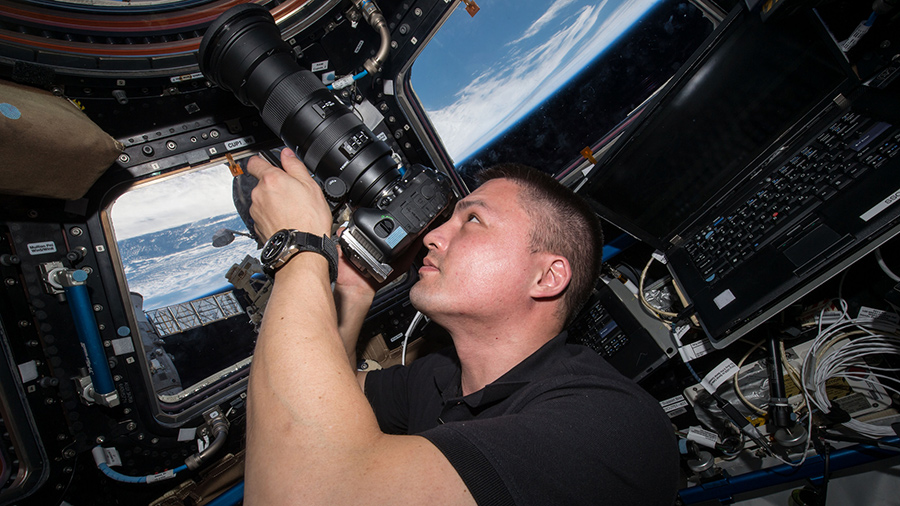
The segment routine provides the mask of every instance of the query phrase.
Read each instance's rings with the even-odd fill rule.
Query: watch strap
[[[290,236],[283,252],[279,255],[277,259],[269,265],[264,265],[267,274],[274,276],[275,272],[285,264],[298,253],[309,251],[317,253],[325,257],[328,262],[329,268],[329,275],[331,283],[335,282],[337,278],[338,264],[338,253],[334,240],[326,236],[317,236],[313,234],[296,230],[288,230]]]

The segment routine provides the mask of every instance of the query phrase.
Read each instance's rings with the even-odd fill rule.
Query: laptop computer
[[[669,270],[714,346],[723,348],[900,231],[900,98],[861,84],[814,10],[800,10],[765,21],[738,6],[715,30],[704,49],[695,54],[597,164],[578,190],[607,221],[663,252]]]

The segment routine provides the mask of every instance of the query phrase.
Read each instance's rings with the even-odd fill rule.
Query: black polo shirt
[[[656,400],[631,381],[621,375],[596,353],[584,346],[568,344],[563,332],[483,390],[461,397],[459,362],[452,350],[429,354],[407,367],[398,366],[368,373],[364,389],[384,433],[413,434],[425,437],[441,450],[463,479],[479,505],[524,504],[648,505],[669,505],[674,502],[678,476],[678,456],[672,426]]]

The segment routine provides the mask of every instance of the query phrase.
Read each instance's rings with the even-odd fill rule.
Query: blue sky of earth
[[[493,0],[482,2],[480,12],[471,18],[461,4],[430,42],[413,66],[411,78],[414,89],[454,161],[459,162],[517,122],[583,69],[655,4],[658,0],[605,0],[598,2],[579,0],[534,1]]]

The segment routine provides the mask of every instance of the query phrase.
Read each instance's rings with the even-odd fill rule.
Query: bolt
[[[421,8],[418,8],[414,9],[414,15],[418,17],[421,17],[423,13],[422,9]]]
[[[26,320],[21,320],[18,322],[18,326],[21,328],[25,328],[29,326],[30,324],[31,323]]]
[[[151,145],[146,145],[142,147],[142,153],[146,155],[147,156],[151,156],[155,153]]]
[[[105,437],[103,436],[99,436],[96,438],[96,442],[99,444],[101,444],[105,442]]]
[[[82,228],[78,227],[73,227],[70,231],[71,235],[72,235],[77,237],[83,235],[84,232]]]
[[[81,269],[81,270],[88,274],[91,274],[93,271],[92,267],[86,266]]]
[[[397,49],[399,46],[399,44],[395,41],[391,41],[391,48],[393,49]]]
[[[177,144],[174,141],[170,140],[166,142],[166,147],[168,150],[173,151],[177,148]]]
[[[130,422],[126,425],[126,429],[129,431],[133,431],[137,428],[137,424],[134,422]]]
[[[75,470],[71,467],[68,466],[63,468],[63,472],[66,474],[70,474]]]
[[[61,433],[57,435],[57,439],[60,441],[63,441],[67,439],[67,435],[62,433]]]
[[[107,348],[111,346],[111,341],[109,340],[105,340],[103,344],[105,348],[106,346]]]
[[[123,411],[124,414],[127,415],[131,413],[131,408],[125,408]]]
[[[106,327],[105,324],[98,324],[98,329],[102,331],[105,330]]]
[[[68,459],[73,458],[74,458],[76,454],[75,450],[70,448],[65,450],[64,449],[63,456]],[[98,443],[100,443],[99,439],[101,439],[102,438],[98,438]]]
[[[10,286],[14,286],[16,284],[16,280],[13,278],[6,278],[5,281],[6,285]]]
[[[46,398],[44,402],[47,405],[52,405],[55,403],[55,399],[53,398]]]
[[[219,135],[220,135],[218,131],[214,129],[215,130],[211,130],[209,134],[211,138],[215,139],[219,137]]]
[[[113,377],[114,381],[118,382],[122,380],[122,376],[120,375],[116,375]]]
[[[103,306],[99,304],[95,304],[94,306],[93,304],[93,309],[95,312],[99,312],[103,311]]]
[[[138,434],[137,437],[137,439],[141,441],[145,439],[145,435],[143,434]]]
[[[156,444],[158,444],[159,440],[159,438],[152,438],[150,442],[155,445]]]
[[[32,209],[33,210],[28,210],[27,215],[30,218],[36,218],[38,217],[38,213],[37,211]]]

